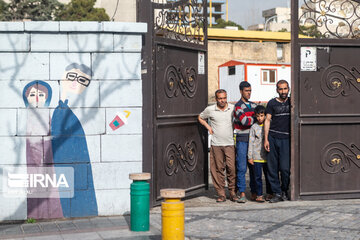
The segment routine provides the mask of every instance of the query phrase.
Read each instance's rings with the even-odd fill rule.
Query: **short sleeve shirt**
[[[234,145],[233,132],[233,124],[232,120],[234,107],[234,105],[229,103],[228,104],[227,108],[223,111],[218,108],[216,104],[207,107],[204,111],[200,113],[200,118],[205,120],[209,120],[209,123],[212,128],[213,132],[211,139],[211,146],[225,146]]]
[[[288,98],[286,102],[280,102],[274,98],[268,102],[266,109],[266,113],[272,115],[272,119],[271,120],[269,133],[272,137],[277,138],[289,138],[290,134],[290,99]]]

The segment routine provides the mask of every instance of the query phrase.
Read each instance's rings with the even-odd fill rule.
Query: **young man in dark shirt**
[[[280,80],[277,84],[277,92],[279,97],[270,100],[267,105],[266,110],[266,118],[264,126],[265,136],[264,145],[265,149],[269,152],[267,161],[268,167],[268,178],[274,195],[270,202],[274,203],[285,200],[288,200],[288,190],[290,178],[290,143],[289,139],[290,135],[290,99],[288,98],[289,88],[288,82],[285,80]],[[279,170],[281,175],[281,183],[280,185]]]

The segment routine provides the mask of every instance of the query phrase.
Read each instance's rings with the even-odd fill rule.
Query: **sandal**
[[[257,197],[257,194],[255,193],[251,193],[250,201],[251,200],[252,201],[256,201]]]
[[[270,201],[272,199],[273,195],[271,194],[267,194],[265,198],[266,201]]]
[[[225,202],[226,200],[227,199],[223,196],[221,196],[215,201],[218,203]]]
[[[257,196],[255,200],[257,202],[261,202],[262,203],[266,201],[264,200],[263,196],[259,195],[261,196]]]
[[[238,202],[239,198],[235,195],[230,195],[229,200],[230,198],[230,201],[234,202]]]

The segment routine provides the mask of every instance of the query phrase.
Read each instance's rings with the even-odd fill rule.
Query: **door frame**
[[[150,205],[153,206],[160,204],[159,198],[157,199],[155,190],[156,178],[155,180],[156,173],[154,168],[155,162],[157,143],[157,133],[156,129],[158,124],[156,120],[156,109],[155,105],[156,101],[156,57],[155,59],[157,45],[180,47],[185,49],[202,51],[205,52],[205,68],[206,90],[206,106],[208,97],[207,94],[208,83],[207,81],[208,69],[207,65],[208,61],[207,46],[207,17],[205,19],[205,25],[203,33],[203,40],[204,44],[200,46],[193,43],[185,42],[186,41],[181,42],[177,40],[162,38],[156,35],[154,20],[155,22],[154,10],[153,6],[162,4],[151,3],[153,2],[150,0],[136,0],[137,18],[137,22],[147,22],[147,32],[143,41],[141,68],[143,105],[143,118],[142,122],[143,138],[142,142],[143,146],[143,172],[150,172],[152,175],[149,181],[150,185]],[[195,194],[208,188],[208,153],[205,154],[204,164],[205,162],[204,171],[205,176],[203,189],[187,189],[187,195],[190,193]],[[207,1],[204,1],[203,15],[207,16]],[[178,3],[189,3],[189,0],[177,0],[177,2],[171,4],[175,5]],[[205,141],[207,143],[207,134]],[[206,146],[206,151],[207,153],[207,145]]]

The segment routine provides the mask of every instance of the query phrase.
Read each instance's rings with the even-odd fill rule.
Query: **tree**
[[[2,0],[0,0],[0,21],[5,21],[8,15],[8,4],[6,3]]]
[[[34,21],[42,21],[53,20],[56,16],[58,12],[62,7],[64,5],[55,0],[11,0],[9,4],[6,6],[4,11],[2,11],[4,18],[3,20],[13,21],[20,20],[28,19]]]
[[[287,32],[289,31],[285,28],[282,28],[282,29],[277,32]]]
[[[321,38],[322,37],[322,33],[318,30],[317,31],[317,26],[315,25],[312,25],[308,26],[300,26],[300,33],[305,35],[317,38]]]
[[[236,23],[232,21],[225,21],[224,19],[220,18],[216,20],[216,26],[215,24],[214,28],[225,28],[227,26],[233,26],[238,27],[239,30],[244,30],[244,28],[240,25],[239,25]]]
[[[71,21],[109,21],[110,19],[109,17],[106,13],[104,8],[94,8],[95,2],[97,0],[71,0],[71,2],[65,6],[63,10],[61,11],[56,19],[56,20]]]

